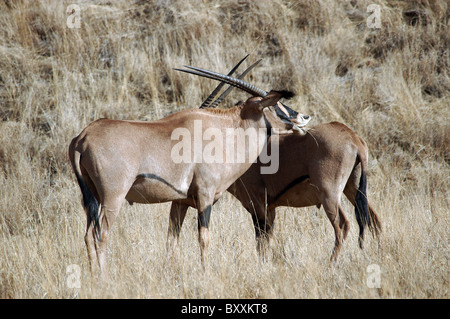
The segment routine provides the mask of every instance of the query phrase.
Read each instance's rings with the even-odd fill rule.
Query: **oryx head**
[[[295,95],[288,91],[273,91],[267,92],[241,80],[245,74],[260,62],[260,60],[252,65],[237,78],[230,76],[237,68],[247,56],[239,62],[227,76],[219,73],[189,66],[185,66],[189,69],[174,69],[192,74],[217,80],[222,82],[205,101],[200,108],[213,107],[219,104],[231,90],[232,87],[236,87],[253,95],[253,98],[250,98],[242,104],[246,109],[250,109],[253,104],[258,104],[258,109],[263,112],[271,127],[279,129],[279,133],[294,133],[304,135],[305,131],[301,128],[310,121],[310,116],[301,114],[278,101],[282,98],[290,98]],[[231,87],[226,90],[217,100],[210,104],[213,98],[224,84],[229,84]]]

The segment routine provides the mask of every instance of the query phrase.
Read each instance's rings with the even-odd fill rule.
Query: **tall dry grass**
[[[89,298],[93,297],[158,298],[449,298],[449,124],[450,112],[449,7],[446,1],[226,1],[78,1],[81,28],[67,28],[67,7],[74,1],[3,1],[0,7],[0,298]],[[181,234],[181,246],[174,259],[167,259],[165,249],[169,204],[124,206],[113,229],[108,251],[111,280],[100,285],[89,276],[84,240],[85,216],[81,208],[79,191],[68,163],[67,148],[70,141],[91,121],[103,117],[122,119],[156,119],[178,110],[197,106],[217,83],[177,73],[171,69],[186,64],[224,72],[249,52],[251,61],[262,58],[262,63],[246,79],[263,88],[290,89],[298,94],[291,104],[294,109],[313,115],[313,124],[334,120],[346,123],[368,142],[371,156],[369,182],[370,200],[382,219],[384,231],[379,242],[369,236],[364,251],[358,250],[357,228],[350,205],[345,201],[344,206],[351,223],[351,231],[336,266],[329,263],[334,233],[323,211],[313,207],[304,209],[280,208],[274,238],[273,257],[264,263],[256,256],[253,227],[249,216],[228,193],[214,207],[211,224],[210,273],[206,275],[201,272],[195,213],[190,210]],[[381,9],[381,29],[367,27],[367,5],[377,3]],[[71,265],[80,267],[79,288],[70,288]],[[373,274],[370,265],[379,266],[380,289],[367,284]],[[224,108],[247,96],[237,91],[224,104]]]

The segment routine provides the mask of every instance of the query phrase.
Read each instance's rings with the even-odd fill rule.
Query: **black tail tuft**
[[[81,177],[77,175],[77,180],[80,187],[82,193],[83,203],[84,208],[87,210],[89,217],[90,221],[94,223],[94,234],[99,242],[101,240],[101,231],[99,221],[99,213],[98,215],[99,208],[99,204],[97,200],[88,186],[85,182]]]
[[[371,219],[370,219],[368,203],[366,190],[367,186],[367,179],[366,174],[363,170],[361,173],[359,188],[355,198],[355,213],[358,224],[360,229],[359,238],[359,244],[361,248],[363,243],[364,235],[364,231],[366,226],[371,226]]]

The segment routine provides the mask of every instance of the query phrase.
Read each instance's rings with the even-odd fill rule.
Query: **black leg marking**
[[[200,212],[199,211],[198,220],[198,229],[202,228],[200,227],[204,227],[208,228],[209,226],[210,217],[211,213],[211,209],[212,209],[211,205],[208,205],[204,211]]]

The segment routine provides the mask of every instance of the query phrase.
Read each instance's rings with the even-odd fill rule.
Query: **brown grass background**
[[[75,1],[18,1],[2,0],[0,7],[0,298],[427,298],[449,298],[449,176],[450,63],[449,4],[445,1],[279,1],[77,1],[80,11],[80,29],[67,28],[67,6]],[[290,103],[294,109],[313,116],[312,124],[335,120],[345,123],[367,141],[370,149],[369,199],[382,219],[384,231],[379,242],[368,235],[364,252],[357,245],[357,227],[352,206],[344,199],[344,208],[351,223],[351,230],[337,265],[330,265],[329,260],[334,241],[333,230],[323,211],[316,208],[278,208],[272,259],[263,263],[256,254],[253,228],[250,217],[230,195],[226,194],[214,207],[211,220],[210,273],[206,275],[201,272],[195,210],[189,210],[181,235],[181,246],[174,259],[167,259],[165,249],[169,204],[124,206],[113,229],[109,246],[110,280],[104,283],[94,282],[89,274],[84,241],[85,216],[80,203],[80,194],[67,158],[68,143],[91,121],[103,117],[119,119],[157,119],[175,111],[198,106],[217,83],[179,73],[171,69],[187,64],[225,73],[247,53],[251,55],[243,68],[261,57],[264,61],[245,79],[264,89],[290,89],[298,94]],[[367,27],[367,6],[373,3],[381,7],[381,29]],[[366,284],[371,274],[366,268],[373,263],[380,267],[381,288],[371,288]],[[80,288],[70,288],[67,282],[69,264],[80,267]],[[247,95],[236,91],[230,95],[223,107],[229,106]]]

